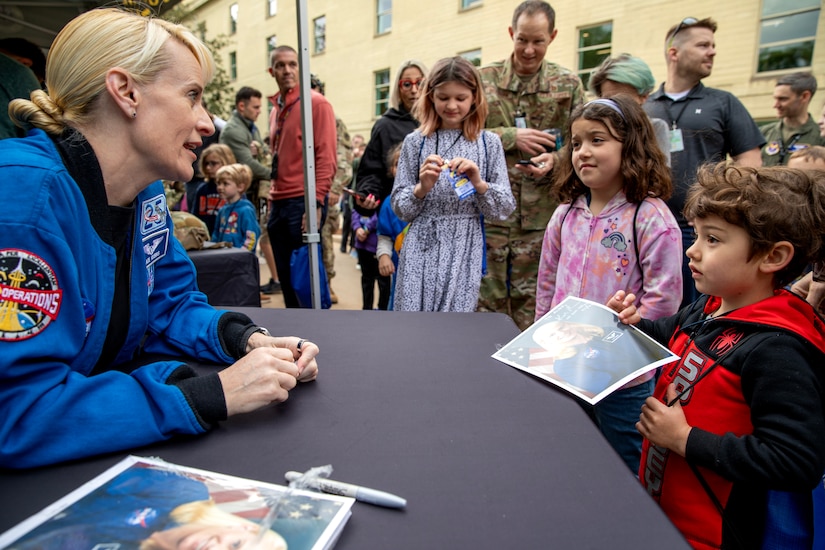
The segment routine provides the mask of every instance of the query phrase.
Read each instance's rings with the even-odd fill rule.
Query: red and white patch
[[[34,336],[46,328],[58,315],[62,300],[62,293],[53,269],[41,258],[29,252],[17,249],[1,249],[0,254],[0,340],[5,341],[23,340]]]

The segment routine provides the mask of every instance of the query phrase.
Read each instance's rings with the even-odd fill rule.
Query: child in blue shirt
[[[216,225],[211,238],[215,242],[229,242],[234,247],[254,251],[260,235],[260,227],[255,206],[250,201],[244,197],[244,193],[250,186],[253,174],[250,168],[244,164],[235,163],[221,167],[216,174],[218,191],[226,203],[218,212]]]

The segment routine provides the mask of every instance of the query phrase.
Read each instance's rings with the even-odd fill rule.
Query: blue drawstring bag
[[[310,253],[309,244],[293,250],[290,261],[290,276],[291,284],[295,293],[301,308],[312,308],[312,293],[310,273]],[[331,307],[331,300],[327,276],[322,259],[320,244],[315,244],[318,249],[318,260],[320,276],[321,308],[328,309]]]

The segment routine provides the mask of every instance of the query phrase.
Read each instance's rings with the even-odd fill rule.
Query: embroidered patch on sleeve
[[[0,341],[14,341],[28,339],[41,332],[58,316],[62,299],[62,293],[52,267],[41,258],[29,252],[17,249],[1,249],[0,254]]]
[[[167,207],[165,196],[161,194],[143,201],[141,205],[141,210],[140,231],[143,236],[147,235],[166,227]]]

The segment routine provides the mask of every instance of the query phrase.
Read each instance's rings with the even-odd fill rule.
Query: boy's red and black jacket
[[[705,297],[670,318],[643,322],[637,326],[680,356],[679,361],[664,367],[653,395],[664,402],[668,385],[674,382],[688,423],[693,427],[687,442],[686,459],[644,441],[640,473],[642,483],[695,548],[719,548],[723,541],[723,521],[716,506],[689,465],[696,466],[725,511],[725,543],[732,529],[743,546],[759,547],[768,490],[810,492],[825,471],[825,323],[804,300],[782,289],[772,297],[715,318],[708,317],[721,306],[719,297]]]

